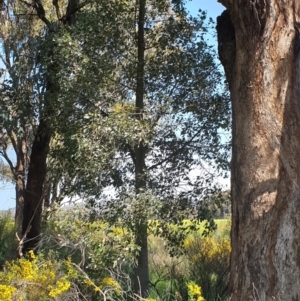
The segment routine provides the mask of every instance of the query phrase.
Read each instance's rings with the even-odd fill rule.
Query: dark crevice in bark
[[[234,64],[236,53],[235,34],[235,30],[230,17],[229,13],[226,9],[222,14],[222,15],[217,18],[217,24],[216,28],[217,30],[218,44],[218,48],[219,58],[224,68],[226,77],[230,89],[232,80]]]
[[[300,23],[296,22],[295,27],[295,31],[294,48],[294,54],[296,60],[298,56],[300,51]]]

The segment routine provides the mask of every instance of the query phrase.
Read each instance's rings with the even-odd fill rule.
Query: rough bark
[[[24,202],[23,222],[22,233],[26,237],[23,248],[23,253],[29,250],[36,248],[40,238],[40,228],[42,212],[43,190],[46,174],[47,166],[46,162],[51,136],[51,129],[43,119],[41,119],[32,147],[26,188]]]
[[[296,0],[287,1],[281,0],[257,0],[245,1],[221,0],[227,8],[234,27],[236,51],[229,61],[223,60],[231,54],[219,53],[227,73],[232,69],[232,77],[228,78],[232,100],[233,144],[231,184],[232,182],[232,229],[231,236],[232,246],[230,283],[231,301],[250,300],[300,300],[300,205],[300,101],[300,39],[299,35],[300,9],[300,2]],[[221,51],[226,52],[226,47]]]
[[[135,226],[136,244],[141,248],[137,257],[137,265],[135,269],[134,281],[135,283],[135,292],[145,299],[148,295],[149,287],[148,254],[147,229],[147,217],[143,218],[139,218]],[[138,27],[137,48],[138,56],[137,67],[136,90],[136,115],[137,119],[141,120],[143,119],[144,97],[144,68],[145,64],[144,59],[145,48],[144,35],[144,29],[146,6],[146,0],[139,0],[139,12]],[[136,193],[138,194],[146,189],[145,168],[145,158],[146,148],[141,141],[135,148],[135,175]]]

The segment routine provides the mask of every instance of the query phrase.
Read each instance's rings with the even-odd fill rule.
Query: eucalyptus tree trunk
[[[31,249],[35,249],[40,239],[40,231],[42,211],[43,190],[47,167],[46,161],[52,132],[50,127],[44,119],[41,119],[38,128],[32,147],[32,151],[31,153],[24,201],[23,222],[22,233],[25,238],[23,249],[23,253]]]
[[[219,0],[229,11],[218,18],[219,55],[225,69],[231,93],[233,126],[232,134],[233,140],[232,169],[232,230],[231,234],[232,248],[230,278],[231,301],[250,300],[300,300],[300,162],[300,35],[300,1],[296,0],[285,1],[281,0]]]
[[[46,89],[45,101],[42,114],[41,112],[40,120],[33,144],[30,159],[24,202],[22,233],[24,241],[19,248],[22,248],[22,253],[36,248],[40,239],[40,235],[43,203],[44,197],[44,187],[46,179],[47,163],[47,157],[49,150],[49,146],[52,134],[52,129],[50,121],[54,113],[54,107],[59,90],[59,84],[56,76],[60,67],[55,60],[55,45],[50,49],[45,49],[45,53],[51,63],[47,66]],[[62,26],[67,23],[69,25],[74,25],[76,21],[75,15],[79,9],[78,0],[69,0],[65,15],[61,16],[59,5],[57,0],[53,0],[53,4],[56,10],[57,18],[57,24]],[[33,0],[33,6],[38,16],[46,25],[50,33],[54,32],[51,22],[47,19],[43,5],[39,0]]]
[[[148,255],[147,214],[141,217],[137,217],[135,228],[136,244],[141,248],[137,257],[137,265],[134,272],[134,276],[135,292],[143,297],[147,297],[149,289]],[[140,0],[139,5],[137,47],[137,53],[138,57],[137,66],[136,91],[136,119],[143,120],[144,98],[144,68],[145,64],[144,60],[145,52],[144,29],[146,5],[146,0]],[[138,194],[142,192],[146,189],[145,161],[146,147],[141,141],[135,148],[135,179],[136,193]],[[141,213],[146,208],[142,208]]]

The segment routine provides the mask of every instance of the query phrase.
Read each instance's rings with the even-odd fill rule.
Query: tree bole
[[[232,185],[232,231],[231,235],[232,247],[230,278],[231,301],[240,300],[300,300],[300,223],[299,219],[300,211],[300,101],[300,62],[299,58],[300,42],[299,35],[300,5],[299,1],[250,1],[241,7],[240,1],[221,1],[227,8],[233,24],[235,33],[235,54],[232,61],[222,59],[223,54],[219,54],[225,70],[232,70],[232,76],[228,80],[231,94],[233,127],[232,132],[233,142],[231,181]]]

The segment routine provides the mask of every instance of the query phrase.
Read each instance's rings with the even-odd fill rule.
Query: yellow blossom
[[[101,286],[99,287],[109,287],[114,288],[114,289],[117,294],[120,293],[121,289],[121,288],[118,282],[116,282],[113,278],[109,277],[104,277],[106,278],[103,278],[101,282]]]
[[[3,301],[11,301],[12,299],[13,294],[16,292],[16,288],[13,287],[9,285],[1,285],[0,283],[0,300]]]
[[[191,281],[192,282],[189,282],[187,286],[188,290],[189,301],[204,301],[204,299],[202,295],[202,291],[200,286],[199,286],[195,283]]]
[[[71,284],[64,276],[63,278],[57,281],[55,287],[49,287],[50,289],[49,296],[54,298],[60,295],[61,295],[67,291],[68,291],[71,285]]]

